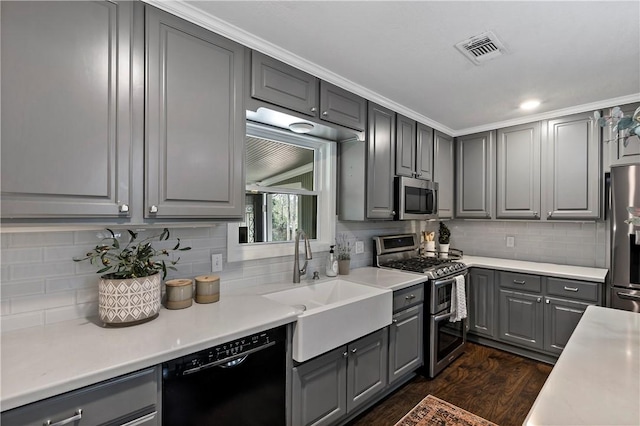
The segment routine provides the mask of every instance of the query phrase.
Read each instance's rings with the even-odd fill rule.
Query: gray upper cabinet
[[[457,177],[456,182],[456,218],[492,218],[492,202],[494,195],[494,160],[495,138],[494,132],[484,132],[477,134],[469,135],[456,138],[457,161],[456,170]]]
[[[432,180],[433,176],[433,129],[401,115],[397,115],[396,132],[396,161],[395,174],[399,176],[404,176],[426,180]]]
[[[434,151],[433,174],[433,180],[439,184],[438,197],[438,214],[441,219],[448,218],[453,218],[454,212],[454,194],[455,190],[454,181],[454,142],[453,138],[435,130],[433,147]]]
[[[527,124],[497,130],[497,190],[496,195],[497,205],[496,218],[517,218],[540,219],[541,200],[540,161],[541,155],[540,122]]]
[[[245,115],[243,89],[244,47],[186,21],[151,7],[146,8],[146,25],[147,83],[145,149],[146,161],[146,187],[145,216],[149,218],[241,218],[244,200],[244,166]]]
[[[416,163],[417,179],[433,180],[433,168],[434,146],[434,130],[428,126],[418,123],[416,130],[417,135],[416,138]]]
[[[394,150],[395,146],[395,112],[375,104],[369,102],[367,146],[367,190],[367,218],[372,219],[392,219],[395,213],[393,209],[394,193],[393,181],[395,160]]]
[[[263,54],[253,51],[251,57],[251,96],[276,105],[314,117],[318,117],[318,92],[319,82],[318,78]]]
[[[611,125],[603,129],[604,134],[603,137],[605,144],[603,145],[605,157],[609,159],[605,163],[607,172],[611,165],[640,163],[640,137],[636,136],[629,137],[626,142],[621,138],[616,140],[616,135]],[[619,106],[623,112],[625,117],[632,116],[636,109],[640,107],[640,103]],[[607,110],[603,115],[611,116],[611,110]],[[618,137],[622,137],[625,133],[621,131]]]
[[[128,216],[130,209],[132,109],[132,2],[97,1],[93,2],[1,2],[1,25],[2,155],[1,166],[2,218],[111,217]]]
[[[415,177],[417,173],[416,170],[416,122],[404,116],[397,115],[396,128],[396,157],[395,174],[399,176]]]
[[[360,131],[364,131],[366,126],[366,120],[367,108],[365,99],[346,90],[322,80],[320,83],[320,118],[323,120]]]
[[[544,213],[547,219],[595,219],[599,217],[600,135],[600,128],[596,123],[591,113],[583,113],[543,122],[543,135],[544,153],[542,171],[542,178],[545,197]]]

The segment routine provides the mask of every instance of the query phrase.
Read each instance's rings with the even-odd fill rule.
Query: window
[[[294,252],[293,243],[296,229],[303,229],[312,241],[312,251],[327,251],[333,239],[335,230],[335,198],[336,146],[335,142],[260,125],[248,123],[246,143],[246,190],[244,222],[228,224],[228,261],[235,261],[288,255]]]

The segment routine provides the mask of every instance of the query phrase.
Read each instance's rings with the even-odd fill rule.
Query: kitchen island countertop
[[[525,421],[526,426],[545,425],[640,425],[640,313],[636,313],[594,306],[589,306],[581,319],[533,405]]]

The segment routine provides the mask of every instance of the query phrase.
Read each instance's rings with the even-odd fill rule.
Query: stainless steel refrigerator
[[[610,277],[608,298],[610,307],[629,311],[640,312],[640,227],[627,222],[633,217],[628,208],[640,208],[640,164],[611,166],[611,185],[610,189],[611,211],[610,223],[611,227],[611,242]]]

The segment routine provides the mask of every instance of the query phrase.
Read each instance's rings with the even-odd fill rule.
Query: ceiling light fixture
[[[532,110],[536,108],[540,105],[541,102],[537,100],[528,100],[530,101],[526,101],[520,104],[520,109],[527,110]]]
[[[290,130],[296,133],[308,133],[312,130],[314,129],[314,125],[312,123],[304,122],[296,122],[298,123],[293,123],[288,126]]]

